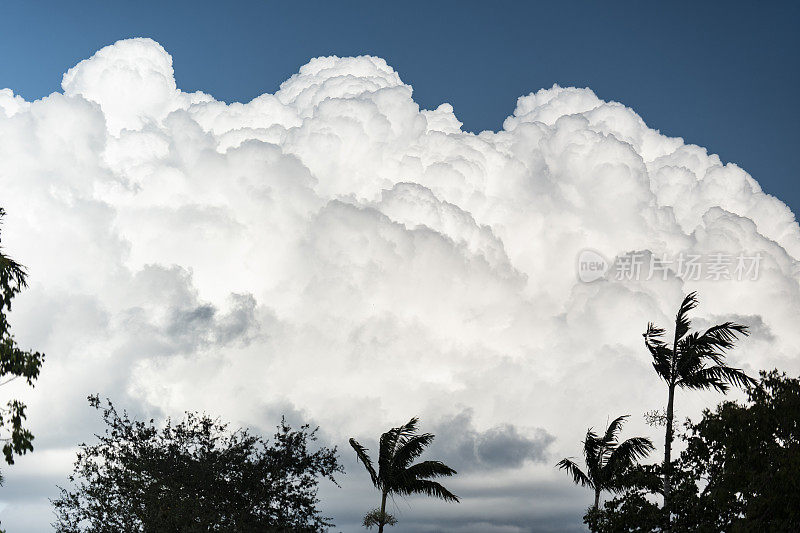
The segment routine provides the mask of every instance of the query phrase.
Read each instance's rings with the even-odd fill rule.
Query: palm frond
[[[407,478],[416,480],[423,479],[429,479],[439,477],[446,477],[454,475],[458,472],[443,463],[439,461],[423,461],[407,468],[404,473]]]
[[[593,428],[589,428],[587,431],[586,436],[583,442],[584,446],[584,456],[587,458],[594,457],[602,446],[602,440],[593,430]]]
[[[603,438],[603,442],[608,445],[612,445],[616,444],[616,437],[619,432],[624,424],[625,420],[630,416],[628,415],[623,415],[618,417],[610,423]]]
[[[405,424],[396,429],[398,432],[398,437],[404,438],[412,436],[417,432],[418,417],[413,417]]]
[[[675,327],[675,342],[679,341],[689,330],[691,323],[687,315],[693,309],[697,306],[698,301],[696,292],[692,292],[685,297],[676,316]]]
[[[405,495],[418,494],[422,494],[439,498],[446,501],[459,502],[459,498],[437,482],[428,480],[416,480],[396,490],[397,493]]]
[[[729,385],[717,377],[709,374],[706,367],[690,374],[686,375],[679,379],[676,383],[678,387],[693,390],[712,390],[725,394],[730,389]]]
[[[727,350],[733,347],[739,335],[748,336],[748,329],[746,326],[730,322],[726,322],[712,327],[701,334],[696,332],[686,336],[680,343],[681,351],[688,355],[693,355],[701,359],[706,358],[710,359],[716,364],[721,364],[722,358]]]
[[[732,322],[726,322],[710,328],[703,333],[702,338],[714,339],[718,342],[725,342],[732,343],[737,339],[738,335],[746,336],[750,334],[747,326]]]
[[[703,368],[696,371],[681,378],[677,383],[678,387],[690,389],[713,389],[724,393],[728,391],[730,384],[744,389],[753,385],[757,382],[741,370],[723,365],[718,365],[710,367]]]
[[[399,428],[392,428],[382,434],[379,440],[378,472],[380,477],[386,477],[391,470],[391,464],[399,435]]]
[[[655,449],[651,439],[644,437],[632,437],[619,444],[613,451],[610,456],[608,463],[608,467],[614,472],[619,472],[646,457],[649,453]]]
[[[405,424],[401,426],[393,428],[383,434],[380,440],[380,451],[379,466],[382,470],[391,468],[394,458],[402,443],[406,442],[410,438],[414,436],[417,430],[418,417],[413,417]]]
[[[585,439],[583,442],[584,446],[584,459],[588,473],[590,479],[594,479],[599,477],[604,460],[605,451],[607,447],[604,443],[602,438],[597,435],[590,427],[587,431]]]
[[[377,488],[379,485],[379,478],[373,467],[372,462],[368,454],[368,450],[354,439],[350,437],[349,442],[351,446],[355,451],[357,455],[357,460],[363,463],[368,472],[373,483]]]
[[[560,469],[566,470],[569,475],[573,478],[574,483],[584,487],[588,486],[594,489],[594,484],[590,477],[585,474],[575,462],[567,458],[565,458],[558,462],[556,466]]]
[[[586,437],[583,441],[583,455],[587,465],[591,465],[599,461],[605,446],[603,439],[590,427],[586,432]]]
[[[652,323],[648,323],[647,329],[643,336],[650,340],[654,342],[663,344],[662,339],[665,333],[664,329],[656,326]]]
[[[406,469],[415,459],[421,455],[424,450],[434,439],[434,435],[427,432],[426,434],[416,435],[409,437],[402,437],[398,440],[398,444],[393,458],[391,462],[393,469]]]
[[[661,340],[666,330],[656,327],[652,323],[648,323],[647,331],[642,335],[645,339],[645,344],[653,359],[653,366],[659,376],[666,381],[670,381],[671,371],[671,359],[673,354],[671,349]]]

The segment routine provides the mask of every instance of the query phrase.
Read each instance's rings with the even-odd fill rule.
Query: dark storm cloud
[[[531,431],[521,432],[514,424],[506,423],[497,425],[484,431],[475,430],[473,419],[473,411],[466,409],[455,415],[444,418],[432,427],[432,432],[437,436],[430,451],[459,471],[519,468],[525,461],[542,462],[547,459],[547,448],[555,438],[543,429],[537,428]]]
[[[246,294],[233,294],[229,299],[231,306],[227,313],[220,313],[214,305],[207,303],[202,303],[182,308],[173,309],[165,333],[175,344],[189,349],[193,349],[202,344],[214,344],[223,346],[238,342],[244,345],[248,344],[258,330],[258,324],[255,317],[256,301],[252,295]]]

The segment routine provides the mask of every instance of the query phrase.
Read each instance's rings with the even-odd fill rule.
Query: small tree
[[[6,313],[11,311],[11,300],[27,286],[25,268],[3,253],[0,246],[0,386],[21,377],[32,387],[38,376],[44,357],[42,353],[22,350],[17,344],[11,332]],[[0,438],[3,442],[3,454],[7,464],[14,464],[14,455],[21,455],[33,450],[32,442],[34,437],[30,431],[23,427],[26,405],[19,400],[11,399],[4,407],[0,407]],[[5,213],[0,207],[0,224]]]
[[[610,423],[605,433],[601,436],[595,433],[592,428],[588,429],[585,437],[583,453],[586,467],[586,473],[570,458],[563,458],[556,466],[567,471],[575,483],[590,488],[594,491],[594,499],[593,510],[598,509],[600,496],[602,491],[618,492],[623,488],[620,482],[622,473],[633,465],[639,460],[647,456],[654,448],[650,440],[644,437],[633,437],[619,444],[618,435],[628,415],[624,415],[617,418]]]
[[[157,428],[152,420],[145,422],[130,419],[126,413],[120,415],[109,400],[103,409],[97,396],[89,396],[90,404],[101,411],[107,427],[97,444],[81,446],[70,480],[73,490],[61,489],[61,496],[53,502],[57,518],[54,528],[63,533],[138,532],[165,531],[190,533],[214,531],[317,532],[333,526],[318,510],[317,489],[319,478],[327,478],[335,483],[334,474],[342,471],[334,449],[323,448],[313,453],[308,450],[308,443],[317,439],[306,425],[294,432],[283,420],[271,443],[244,430],[228,431],[227,426],[206,416],[187,413],[186,418],[177,424],[169,420],[162,429]]]
[[[434,478],[453,475],[457,472],[440,461],[424,461],[412,464],[433,440],[435,435],[429,433],[419,434],[417,430],[418,418],[413,418],[403,426],[393,428],[382,434],[379,444],[378,471],[375,470],[366,449],[353,438],[349,441],[357,455],[357,459],[364,464],[373,484],[381,493],[381,508],[370,511],[365,517],[363,523],[366,528],[378,526],[378,532],[382,533],[385,525],[394,525],[398,521],[386,511],[387,496],[395,494],[404,495],[423,494],[440,498],[446,501],[459,502],[458,497],[449,491],[439,483],[431,480]]]

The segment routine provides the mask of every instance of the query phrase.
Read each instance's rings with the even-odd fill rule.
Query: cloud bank
[[[9,212],[3,230],[3,248],[28,267],[31,288],[16,300],[12,326],[20,343],[49,354],[36,390],[24,393],[38,449],[7,470],[0,520],[13,531],[46,531],[51,520],[46,499],[67,477],[75,444],[90,438],[97,424],[84,400],[88,393],[101,392],[132,410],[167,415],[199,409],[269,431],[281,412],[319,424],[330,443],[355,436],[372,448],[379,432],[419,414],[424,429],[440,434],[435,453],[463,472],[450,485],[465,499],[457,507],[429,501],[398,502],[398,514],[407,531],[572,531],[590,498],[552,467],[559,457],[576,454],[584,431],[622,413],[633,414],[628,431],[659,437],[639,420],[641,412],[662,406],[664,394],[641,343],[647,321],[668,325],[684,292],[699,290],[698,324],[732,318],[754,326],[754,335],[730,356],[733,363],[752,372],[776,366],[798,374],[800,229],[789,207],[763,192],[752,176],[703,149],[660,134],[623,104],[602,101],[589,89],[553,87],[522,96],[499,132],[466,133],[449,103],[427,111],[414,102],[412,90],[384,60],[370,56],[313,58],[273,94],[264,94],[247,103],[225,104],[202,92],[185,93],[176,86],[171,56],[152,39],[131,39],[108,46],[63,74],[62,91],[29,103],[9,89],[0,90],[0,204]],[[761,257],[757,280],[685,279],[670,270],[665,277],[615,279],[613,271],[591,284],[578,280],[575,260],[587,248],[611,258],[723,254]],[[342,530],[355,530],[361,513],[376,504],[365,473],[352,463],[341,489],[325,489],[325,508]],[[693,415],[716,396],[686,394],[677,399],[678,416]]]

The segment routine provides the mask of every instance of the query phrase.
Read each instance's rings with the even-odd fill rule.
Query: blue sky
[[[623,3],[575,2],[563,3],[411,2],[273,2],[259,1],[92,2],[5,3],[0,21],[0,87],[9,87],[30,100],[59,89],[61,73],[103,46],[125,37],[148,36],[158,41],[173,55],[178,85],[185,90],[201,89],[227,101],[246,101],[277,86],[313,56],[372,54],[384,57],[415,90],[415,98],[423,107],[434,108],[443,101],[452,103],[459,118],[469,130],[498,129],[519,96],[554,83],[592,88],[602,99],[619,101],[635,109],[651,127],[703,146],[749,171],[769,193],[776,195],[797,211],[800,205],[797,171],[800,161],[797,95],[800,34],[796,30],[800,8],[795,4],[758,5],[754,3]]]

